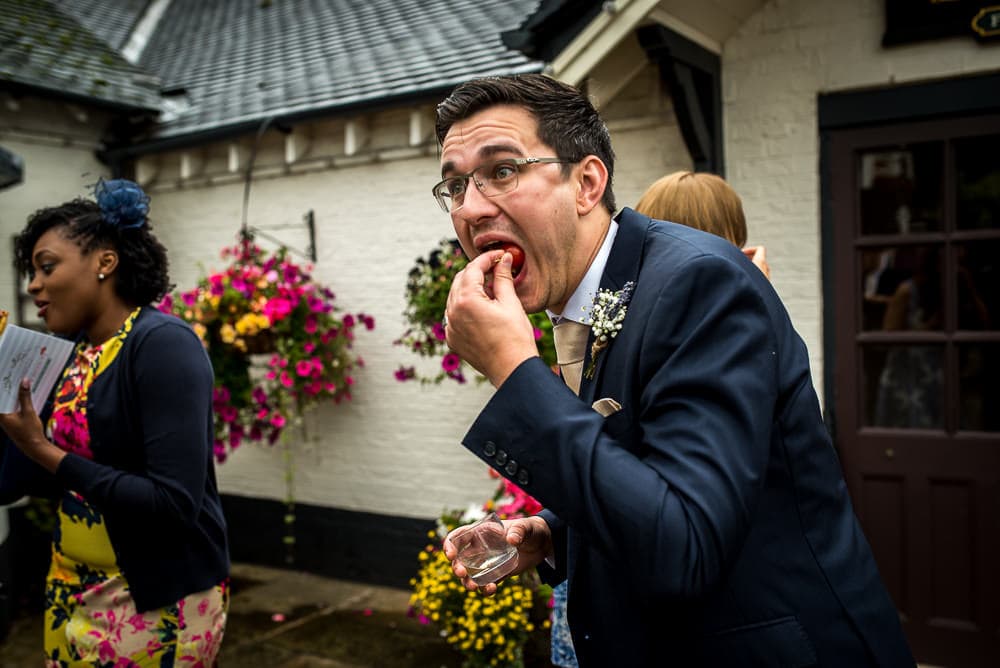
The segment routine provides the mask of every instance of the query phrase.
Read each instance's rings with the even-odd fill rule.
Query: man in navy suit
[[[453,282],[446,311],[448,344],[497,388],[462,443],[470,450],[544,504],[540,515],[507,522],[507,541],[518,547],[518,572],[535,567],[551,582],[568,579],[568,617],[580,666],[914,666],[896,614],[857,521],[812,385],[806,349],[767,279],[735,246],[713,235],[623,210],[617,215],[611,186],[614,160],[607,128],[584,95],[541,74],[477,80],[461,85],[437,108],[443,179],[433,190],[471,261]],[[526,312],[544,311],[582,335],[580,359],[566,358],[565,383],[539,358]],[[470,590],[476,587],[459,561],[452,568]],[[454,561],[456,548],[446,539],[445,552]]]

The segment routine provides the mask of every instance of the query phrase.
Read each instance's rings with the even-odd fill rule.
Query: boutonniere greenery
[[[593,378],[599,356],[621,329],[633,291],[634,281],[629,281],[619,290],[615,291],[600,289],[595,297],[591,312],[594,341],[591,348],[590,362],[585,371],[585,376],[589,379]]]

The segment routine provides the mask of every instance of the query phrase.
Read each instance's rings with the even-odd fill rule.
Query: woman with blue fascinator
[[[152,307],[170,288],[166,250],[152,233],[148,219],[149,197],[131,180],[99,181],[94,202],[79,199],[34,213],[15,242],[15,268],[30,279],[28,289],[48,330],[78,342],[41,416],[33,410],[28,382],[22,381],[17,411],[0,417],[7,439],[0,447],[0,504],[25,496],[55,495],[60,501],[46,588],[45,651],[47,666],[113,665],[134,666],[213,665],[221,643],[227,617],[229,560],[225,527],[213,465],[212,366],[198,338],[187,324]]]

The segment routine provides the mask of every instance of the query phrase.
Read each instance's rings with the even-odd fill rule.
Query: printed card
[[[30,378],[32,403],[36,411],[40,411],[53,387],[59,378],[74,346],[73,342],[33,330],[6,323],[0,335],[0,413],[10,413],[16,411],[18,395],[21,379]]]

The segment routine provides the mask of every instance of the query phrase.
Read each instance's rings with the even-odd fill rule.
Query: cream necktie
[[[556,350],[557,362],[560,367],[565,382],[577,395],[579,392],[583,365],[590,326],[570,320],[564,320],[553,327],[553,337]]]

